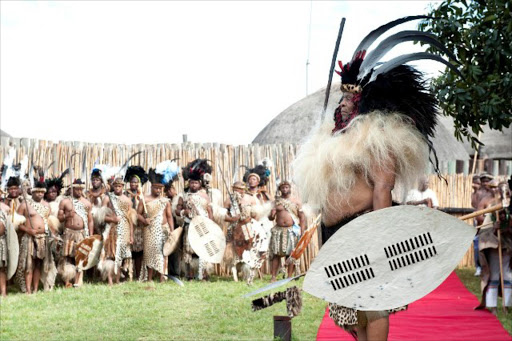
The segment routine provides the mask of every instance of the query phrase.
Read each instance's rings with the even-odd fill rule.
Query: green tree
[[[455,125],[455,135],[460,141],[465,135],[475,147],[476,140],[475,135],[482,130],[481,126],[488,124],[492,129],[501,130],[509,127],[512,121],[511,99],[512,89],[512,16],[510,0],[483,0],[463,1],[445,0],[436,8],[431,10],[429,15],[437,19],[425,21],[419,24],[419,29],[436,35],[443,44],[456,55],[461,64],[459,68],[465,79],[461,79],[454,71],[448,69],[431,83],[445,113],[453,117]]]

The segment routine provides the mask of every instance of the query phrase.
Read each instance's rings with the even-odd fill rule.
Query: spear
[[[326,90],[324,103],[323,110],[321,116],[321,120],[323,121],[328,103],[332,81],[333,73],[334,73],[335,63],[337,58],[339,47],[340,42],[344,27],[345,22],[346,18],[342,18],[335,47],[335,48],[332,59],[331,64],[327,86]]]

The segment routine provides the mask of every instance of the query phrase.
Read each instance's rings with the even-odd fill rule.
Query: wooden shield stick
[[[333,74],[334,73],[335,63],[337,58],[339,47],[340,42],[344,27],[345,22],[346,18],[342,18],[335,47],[331,63],[326,91],[325,97],[324,104],[321,116],[321,120],[323,121],[325,116],[325,112],[328,104],[329,97]]]

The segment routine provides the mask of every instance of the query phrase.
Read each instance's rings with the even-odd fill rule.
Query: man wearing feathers
[[[208,269],[208,263],[202,259],[197,257],[188,239],[188,231],[191,220],[196,216],[199,215],[213,219],[213,212],[210,199],[207,193],[203,190],[204,178],[205,174],[211,174],[212,170],[206,159],[196,159],[187,164],[183,171],[183,176],[186,181],[188,180],[189,189],[183,198],[180,198],[177,208],[180,217],[184,218],[183,247],[182,260],[185,266],[186,278],[194,278],[192,266],[194,260],[198,260],[198,270],[197,279],[202,280],[204,275],[204,271]]]
[[[174,161],[165,161],[152,168],[149,169],[148,176],[151,183],[151,194],[144,196],[144,200],[140,200],[137,211],[138,219],[143,225],[143,240],[144,244],[142,265],[139,280],[152,280],[155,271],[159,273],[161,283],[165,280],[167,264],[167,257],[164,257],[163,248],[165,242],[168,236],[174,229],[173,219],[170,200],[162,195],[165,185],[169,183],[179,173],[179,168]]]
[[[132,202],[127,196],[122,193],[125,185],[123,178],[118,177],[113,180],[113,193],[108,193],[103,199],[102,206],[108,208],[109,212],[105,217],[105,221],[107,225],[104,232],[104,238],[103,249],[98,267],[102,273],[103,279],[107,278],[109,286],[113,284],[113,278],[114,274],[117,285],[120,281],[121,271],[122,265],[129,272],[130,281],[133,277],[132,266],[132,257],[131,248],[134,238],[134,231],[133,226],[136,221],[136,214],[132,207]]]
[[[317,125],[301,148],[293,165],[294,178],[304,202],[320,210],[322,214],[322,240],[324,244],[339,228],[366,212],[392,206],[392,189],[399,186],[402,198],[428,166],[429,151],[433,149],[430,139],[433,135],[436,122],[437,104],[435,98],[428,91],[419,71],[403,64],[418,59],[434,59],[452,67],[450,63],[438,56],[423,52],[399,56],[385,63],[378,63],[381,57],[392,47],[404,41],[422,41],[437,47],[452,56],[432,35],[415,31],[402,31],[386,39],[366,57],[366,51],[379,36],[390,28],[407,21],[426,17],[418,16],[399,19],[374,30],[364,39],[356,50],[351,61],[344,65],[340,62],[342,99],[331,120],[327,119]],[[360,311],[330,303],[330,316],[338,326],[356,333],[359,339],[386,339],[389,327],[388,311]]]
[[[94,226],[91,203],[82,196],[85,185],[81,179],[75,179],[70,187],[70,196],[65,197],[59,204],[58,218],[64,225],[64,232],[62,237],[63,241],[63,251],[61,260],[59,264],[59,271],[65,283],[66,287],[71,287],[71,282],[74,278],[75,287],[81,285],[83,272],[77,272],[75,265],[75,257],[78,243],[87,237],[93,234]]]
[[[127,168],[124,181],[129,183],[129,188],[125,191],[125,195],[131,200],[133,209],[137,210],[139,204],[143,197],[142,186],[148,181],[148,177],[143,167],[139,166],[131,166]],[[135,221],[133,227],[132,261],[133,260],[135,278],[139,278],[143,255],[143,226],[137,221]]]

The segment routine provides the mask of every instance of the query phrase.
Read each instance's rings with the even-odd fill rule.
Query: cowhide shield
[[[6,237],[6,241],[8,250],[7,277],[8,281],[16,272],[18,264],[19,256],[19,246],[18,237],[13,224],[11,222],[10,218],[9,218],[5,227]]]
[[[205,217],[197,216],[192,219],[189,226],[188,235],[189,243],[196,254],[208,262],[213,263],[220,263],[222,260],[226,246],[226,242],[224,234],[221,228],[211,220]]]
[[[358,310],[385,310],[400,307],[415,301],[428,294],[444,281],[453,270],[470,246],[476,230],[467,223],[440,211],[424,207],[408,206],[397,206],[378,210],[360,216],[341,228],[324,244],[307,273],[304,283],[304,290],[311,294],[327,301]]]
[[[167,240],[164,244],[163,251],[164,256],[166,257],[173,253],[176,249],[179,243],[181,235],[183,231],[183,227],[179,227],[175,229],[174,229],[172,233],[170,233],[169,237]]]
[[[246,230],[251,227],[247,224],[242,226],[237,223],[233,230],[233,243],[235,252],[237,256],[241,259],[244,252],[250,250],[253,242],[253,237],[249,234],[244,232],[244,227]]]
[[[75,258],[75,263],[77,267],[78,271],[82,271],[90,269],[98,264],[103,244],[102,237],[99,235],[92,235],[78,243]]]

